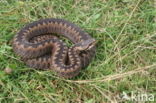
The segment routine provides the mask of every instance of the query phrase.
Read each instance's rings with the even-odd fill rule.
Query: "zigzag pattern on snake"
[[[58,75],[63,77],[68,78],[74,77],[79,74],[80,70],[88,65],[95,54],[95,39],[94,39],[87,33],[74,24],[68,21],[61,19],[47,18],[49,19],[44,19],[37,21],[35,21],[27,25],[20,30],[15,36],[13,40],[13,49],[17,55],[21,56],[24,62],[30,67],[40,69],[48,69],[52,70],[58,74]],[[73,44],[73,46],[69,47],[68,48],[62,40],[61,41],[57,35],[65,37],[66,38],[70,40]]]

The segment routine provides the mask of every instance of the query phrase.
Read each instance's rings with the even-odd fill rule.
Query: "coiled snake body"
[[[50,69],[56,72],[61,76],[66,78],[70,78],[75,76],[78,75],[80,70],[84,67],[88,65],[95,53],[95,40],[92,38],[85,32],[77,26],[75,24],[71,23],[68,21],[60,19],[48,18],[50,19],[44,19],[37,21],[34,22],[27,25],[18,32],[15,36],[13,40],[13,49],[15,53],[22,57],[25,63],[29,66],[33,68],[42,69]],[[74,45],[69,48],[55,35],[55,36],[52,34],[56,33],[57,35],[61,35],[71,40]]]

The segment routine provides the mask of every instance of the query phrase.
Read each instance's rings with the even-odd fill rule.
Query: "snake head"
[[[86,40],[82,42],[76,44],[75,46],[75,50],[80,51],[90,50],[91,48],[95,46],[96,42],[95,39],[90,39]]]

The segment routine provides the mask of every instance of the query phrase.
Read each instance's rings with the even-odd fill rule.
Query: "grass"
[[[141,93],[152,94],[156,97],[156,48],[156,23],[154,22],[154,18],[156,11],[153,7],[153,0],[74,0],[65,0],[67,1],[59,0],[54,1],[48,0],[0,0],[0,103],[34,103],[32,102],[40,103],[44,102],[69,103],[69,102],[76,103],[100,103],[109,102],[116,103],[133,103],[133,100],[122,100],[117,97],[124,92],[130,94],[132,91]],[[64,79],[59,77],[50,71],[40,71],[29,68],[23,63],[21,62],[19,57],[14,54],[11,44],[11,40],[18,30],[28,23],[43,18],[48,18],[46,17],[58,18],[62,18],[70,21],[78,25],[82,28],[98,41],[97,46],[97,50],[95,58],[87,68],[81,71],[80,75],[70,80]],[[14,71],[10,74],[6,74],[4,71],[5,68],[10,68]]]

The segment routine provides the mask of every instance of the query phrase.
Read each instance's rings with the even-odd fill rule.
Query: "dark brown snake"
[[[18,32],[15,36],[13,40],[13,49],[17,55],[21,56],[23,61],[30,67],[40,69],[50,69],[57,73],[58,75],[66,78],[70,78],[75,76],[79,74],[80,70],[88,65],[95,54],[95,39],[94,39],[76,25],[68,21],[61,19],[47,18],[49,19],[44,19],[37,21],[34,22],[27,25]],[[57,35],[61,35],[70,40],[73,44],[74,45],[68,48],[64,42],[59,39]]]

